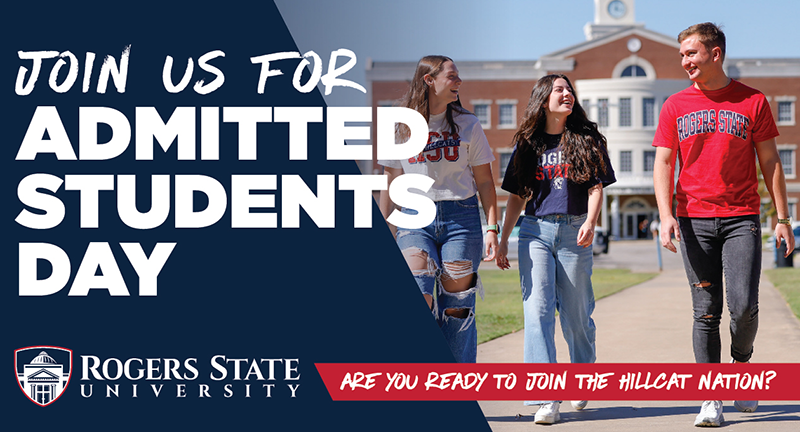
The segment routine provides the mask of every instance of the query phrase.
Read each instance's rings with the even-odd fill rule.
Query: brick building
[[[615,239],[631,239],[647,237],[650,233],[637,229],[643,220],[654,220],[657,213],[652,177],[655,149],[651,146],[661,106],[667,97],[691,85],[678,59],[679,44],[674,36],[654,32],[635,22],[635,0],[595,0],[595,20],[584,27],[587,41],[552,52],[532,61],[499,61],[457,62],[463,82],[460,91],[462,104],[478,116],[497,158],[492,167],[497,181],[499,206],[503,215],[507,193],[499,189],[513,146],[511,142],[536,80],[545,75],[556,72],[568,75],[574,84],[579,99],[590,118],[597,123],[608,140],[609,154],[617,175],[618,183],[606,188],[600,225],[608,228]],[[747,59],[727,58],[724,63],[728,75],[763,92],[768,97],[779,128],[778,144],[787,181],[791,217],[796,221],[800,189],[800,179],[797,175],[800,128],[796,121],[797,98],[800,94],[800,59]],[[392,106],[402,97],[414,72],[415,62],[374,62],[367,65],[367,86],[372,106]],[[764,215],[764,228],[772,229],[776,218]],[[364,171],[381,172],[381,168],[373,162],[373,166],[361,166]]]

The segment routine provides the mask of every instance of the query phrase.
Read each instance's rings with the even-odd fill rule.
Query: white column
[[[612,225],[612,234],[614,239],[617,240],[621,239],[620,232],[620,225],[619,202],[620,199],[618,195],[614,195],[611,205]]]

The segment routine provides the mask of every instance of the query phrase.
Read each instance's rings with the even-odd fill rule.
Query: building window
[[[514,123],[513,112],[513,106],[505,104],[499,107],[500,116],[499,125],[510,125]]]
[[[777,120],[778,125],[795,125],[795,102],[791,100],[781,100],[777,98],[778,100],[778,122]]]
[[[644,164],[644,171],[647,173],[652,173],[654,169],[655,158],[656,152],[653,150],[644,151],[644,156],[643,160]]]
[[[497,100],[496,102],[499,107],[498,129],[512,129],[516,128],[516,110],[517,100]]]
[[[622,59],[615,65],[612,71],[611,77],[616,78],[628,78],[649,79],[653,80],[657,79],[656,70],[652,64],[643,58],[638,56],[634,52],[630,56]]]
[[[599,127],[609,127],[608,104],[608,98],[603,99],[598,99],[598,115],[597,120]]]
[[[483,129],[491,129],[491,100],[472,100],[470,102],[473,107],[473,112],[478,119]]]
[[[637,65],[632,65],[626,67],[623,71],[620,76],[623,77],[646,77],[647,75],[644,69]]]
[[[500,159],[499,160],[500,167],[499,172],[500,172],[499,177],[501,180],[504,179],[506,172],[508,166],[511,161],[511,157],[512,153],[508,152],[499,152]]]
[[[474,112],[479,121],[481,125],[484,129],[488,128],[490,126],[489,107],[488,105],[474,105]]]
[[[784,173],[787,178],[796,178],[795,157],[795,149],[783,149],[779,149],[779,153]]]
[[[643,127],[655,127],[655,98],[643,98]]]
[[[796,208],[797,202],[795,201],[789,201],[788,204],[789,215],[792,219],[793,221],[796,220]]]
[[[631,116],[631,98],[619,98],[619,127],[628,127],[632,126]]]
[[[620,151],[620,164],[619,171],[622,173],[632,173],[632,151]]]

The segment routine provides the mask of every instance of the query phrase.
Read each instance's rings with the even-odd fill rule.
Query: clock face
[[[622,1],[618,0],[614,0],[608,4],[608,12],[612,17],[616,18],[620,18],[625,15],[626,11],[626,5]]]
[[[632,38],[628,40],[627,45],[628,50],[633,53],[640,51],[642,45],[641,41],[637,38]]]

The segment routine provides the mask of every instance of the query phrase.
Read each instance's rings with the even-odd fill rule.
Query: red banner
[[[429,363],[381,364],[337,364],[325,363],[316,366],[332,399],[336,401],[356,401],[379,400],[387,401],[543,400],[800,400],[800,364],[552,364],[455,364]]]

